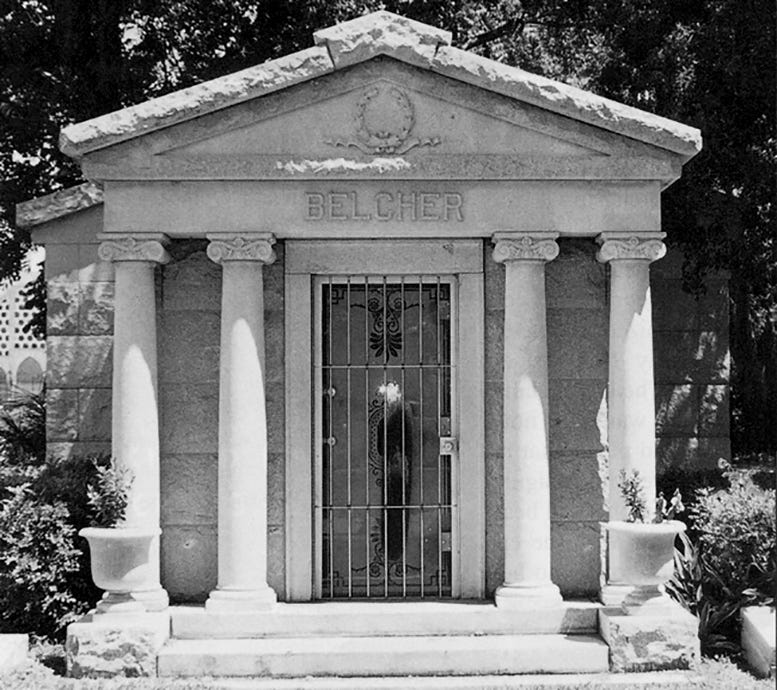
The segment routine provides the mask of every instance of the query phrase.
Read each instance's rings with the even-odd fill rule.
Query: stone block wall
[[[113,309],[113,266],[98,259],[96,234],[102,230],[102,207],[96,207],[61,219],[51,231],[39,231],[38,240],[46,242],[45,276],[47,284],[47,355],[46,392],[47,414],[47,451],[52,456],[65,459],[71,456],[110,452]]]
[[[657,470],[659,474],[668,469],[687,469],[716,466],[718,458],[730,460],[729,423],[729,392],[730,358],[728,332],[728,283],[726,275],[710,275],[706,281],[706,292],[697,298],[682,290],[681,272],[683,257],[679,251],[670,251],[665,258],[652,264],[651,270],[654,334],[654,358],[656,389]]]

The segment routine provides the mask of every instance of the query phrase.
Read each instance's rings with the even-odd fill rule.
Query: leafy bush
[[[102,464],[98,459],[93,462],[96,475],[95,482],[88,485],[87,494],[88,505],[93,518],[92,522],[95,526],[106,527],[114,527],[124,521],[128,498],[128,492],[132,482],[132,477],[127,469],[118,467],[113,459],[108,465]]]
[[[45,456],[45,393],[25,395],[0,403],[0,456],[8,465],[36,464],[42,461]]]
[[[772,603],[777,572],[777,547],[775,543],[775,490],[759,488],[748,474],[728,470],[725,475],[730,484],[728,488],[715,490],[708,488],[697,491],[690,513],[695,541],[684,535],[680,535],[680,544],[675,553],[675,573],[667,588],[668,593],[699,619],[699,635],[703,655],[737,652],[739,645],[739,611],[743,606]]]
[[[722,491],[701,490],[697,495],[697,501],[692,513],[693,524],[699,533],[699,543],[704,559],[718,576],[721,586],[739,593],[753,591],[753,596],[763,600],[773,598],[777,568],[777,529],[775,514],[775,491],[758,487],[749,475],[729,472],[730,488]]]
[[[69,516],[66,506],[62,502],[44,503],[36,498],[27,484],[10,489],[10,496],[0,502],[0,632],[33,632],[43,635],[52,635],[86,607],[75,595],[73,581],[80,577],[80,552],[74,545],[75,530],[68,520]]]

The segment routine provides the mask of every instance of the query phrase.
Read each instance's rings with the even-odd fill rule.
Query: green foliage
[[[697,492],[696,501],[690,512],[696,538],[695,542],[685,535],[680,535],[680,545],[675,552],[675,573],[667,588],[668,593],[699,619],[699,635],[703,654],[709,655],[736,652],[739,648],[739,611],[744,606],[773,603],[777,570],[775,534],[775,490],[758,487],[747,474],[730,471],[725,473],[731,484],[727,489],[702,489]]]
[[[644,523],[647,519],[647,503],[643,481],[638,471],[634,470],[628,475],[625,470],[621,470],[618,486],[625,503],[628,510],[628,514],[627,521]]]
[[[22,395],[0,404],[0,458],[4,458],[7,464],[18,467],[39,463],[45,454],[45,393],[31,395]]]
[[[699,492],[692,516],[694,524],[699,533],[699,545],[705,560],[719,576],[721,586],[738,593],[754,591],[755,595],[765,599],[773,596],[777,571],[777,530],[775,512],[775,491],[758,487],[749,475],[728,473],[731,484],[730,489],[715,491],[704,489]]]
[[[0,632],[35,632],[44,636],[56,634],[64,625],[85,609],[84,603],[75,596],[71,584],[80,572],[79,551],[74,544],[75,530],[69,522],[67,507],[60,502],[45,503],[36,499],[28,485],[13,487],[9,496],[0,502]]]
[[[102,527],[115,527],[121,524],[125,517],[129,490],[133,479],[127,469],[118,466],[113,459],[107,466],[96,459],[93,464],[96,475],[94,483],[88,484],[87,495],[87,500],[92,519],[92,525]]]

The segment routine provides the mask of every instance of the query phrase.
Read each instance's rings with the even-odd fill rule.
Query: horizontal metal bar
[[[398,510],[401,509],[433,510],[447,508],[454,508],[458,506],[454,503],[448,504],[436,504],[412,505],[395,505],[391,504],[359,505],[329,505],[315,506],[324,510],[363,510],[376,511],[386,509]]]

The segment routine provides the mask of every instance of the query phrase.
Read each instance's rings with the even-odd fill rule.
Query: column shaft
[[[599,260],[610,263],[610,302],[608,414],[609,486],[609,516],[611,521],[626,520],[628,512],[618,487],[622,472],[638,471],[644,486],[649,520],[655,511],[655,415],[652,316],[649,275],[649,264],[665,255],[666,247],[661,241],[664,233],[652,233],[638,236],[609,234],[600,236]]]
[[[157,387],[157,350],[155,272],[156,265],[170,260],[159,240],[165,237],[149,232],[131,237],[103,235],[99,253],[102,259],[114,262],[115,279],[112,396],[112,451],[117,464],[129,471],[132,481],[128,493],[125,522],[128,527],[160,528],[160,470],[159,417]],[[142,603],[147,610],[164,610],[168,604],[168,597],[160,582],[160,537],[155,537],[150,548],[149,558],[153,581],[147,589],[131,593],[132,597]]]
[[[236,241],[213,240],[209,248],[209,256],[223,264],[221,338],[219,425],[218,544],[218,587],[211,594],[206,606],[210,610],[266,610],[274,604],[277,596],[267,583],[267,430],[265,392],[264,347],[263,261],[274,259],[269,240],[261,240],[259,246]],[[263,247],[267,252],[259,252],[257,246]]]
[[[557,256],[558,247],[552,239],[523,238],[509,242],[498,237],[494,257],[505,262],[504,375],[504,540],[505,573],[503,585],[496,590],[496,604],[502,607],[530,607],[554,605],[561,602],[560,590],[551,582],[549,457],[548,452],[548,378],[545,285],[545,262]]]

